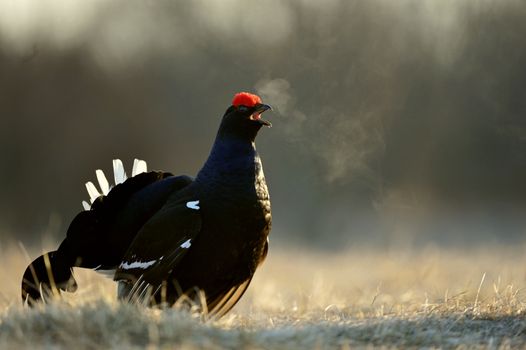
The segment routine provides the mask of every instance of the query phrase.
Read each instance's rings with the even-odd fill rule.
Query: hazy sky
[[[526,225],[523,213],[526,206],[526,43],[526,2],[508,0],[455,1],[451,0],[293,1],[130,1],[0,0],[0,236],[16,236],[29,243],[44,234],[61,237],[86,196],[83,183],[94,178],[94,169],[101,168],[109,172],[112,158],[121,157],[130,168],[134,156],[144,159],[154,168],[194,175],[207,156],[220,119],[237,90],[256,91],[275,108],[272,130],[263,130],[256,142],[263,160],[273,202],[275,239],[328,245],[372,241],[392,242],[433,241],[521,241]]]

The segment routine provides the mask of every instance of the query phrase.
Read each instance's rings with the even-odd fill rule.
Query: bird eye
[[[246,112],[248,109],[248,107],[241,105],[238,107],[238,110],[242,112]]]

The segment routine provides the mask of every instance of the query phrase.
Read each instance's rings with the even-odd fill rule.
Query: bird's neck
[[[259,158],[253,141],[245,139],[226,136],[218,134],[207,160],[197,176],[197,181],[213,178],[222,177],[228,177],[235,176],[238,180],[243,177],[254,178],[254,164]]]

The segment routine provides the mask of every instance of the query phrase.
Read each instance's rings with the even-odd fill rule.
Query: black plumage
[[[209,313],[221,316],[233,307],[247,288],[257,268],[266,257],[271,223],[270,201],[260,158],[256,150],[254,140],[261,127],[270,124],[259,116],[271,107],[261,103],[259,97],[246,93],[236,95],[223,117],[210,155],[195,179],[185,176],[177,176],[164,172],[148,172],[135,176],[116,186],[105,196],[98,197],[87,211],[79,213],[70,225],[66,237],[57,250],[36,259],[25,271],[22,283],[22,298],[32,303],[39,300],[54,290],[75,291],[76,283],[71,272],[74,266],[101,270],[110,270],[114,279],[119,282],[119,297],[123,299],[137,299],[152,304],[165,303],[172,306],[183,295],[193,299],[200,290],[204,293]]]

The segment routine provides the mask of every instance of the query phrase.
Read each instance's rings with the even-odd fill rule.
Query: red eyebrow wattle
[[[253,107],[257,104],[263,103],[260,97],[254,94],[253,94],[246,92],[240,92],[235,95],[232,102],[232,105],[237,107],[241,105],[249,107]]]

